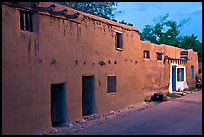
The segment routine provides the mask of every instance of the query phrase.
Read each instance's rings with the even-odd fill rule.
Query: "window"
[[[146,50],[144,50],[144,58],[146,58],[150,59],[150,52]]]
[[[194,80],[194,66],[191,66],[191,79]]]
[[[188,59],[188,51],[181,51],[180,54],[180,58],[183,59]]]
[[[177,81],[184,81],[184,68],[178,68],[177,71]]]
[[[122,37],[122,33],[118,32],[116,32],[116,49],[120,50],[123,49],[123,42]]]
[[[157,56],[157,60],[162,60],[162,53],[157,52],[156,54]]]
[[[20,9],[20,29],[25,31],[29,31],[32,32],[33,31],[32,20],[32,13],[24,11],[21,11]]]
[[[116,92],[116,76],[107,76],[107,93],[112,93]]]

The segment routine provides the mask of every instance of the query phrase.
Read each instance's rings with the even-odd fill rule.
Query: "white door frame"
[[[171,63],[170,66],[170,76],[169,89],[169,93],[170,93],[174,92],[172,90],[172,66],[176,66],[176,89],[178,92],[178,89],[182,90],[186,88],[188,88],[187,82],[186,79],[186,67],[182,65],[180,65],[176,63]],[[177,69],[179,68],[184,68],[184,81],[178,81],[177,78]]]

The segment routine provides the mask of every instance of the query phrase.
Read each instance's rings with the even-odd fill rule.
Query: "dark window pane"
[[[116,32],[116,46],[117,48],[121,48],[122,49],[123,48],[123,44],[122,35],[121,33]]]
[[[122,50],[123,47],[122,34],[119,33],[118,38],[119,41],[118,42],[119,49],[120,47]]]
[[[30,18],[30,31],[33,32],[33,31],[32,18],[32,13],[29,14]]]
[[[26,31],[29,31],[29,14],[27,13],[25,13],[25,19],[26,27]]]
[[[150,52],[146,50],[144,50],[144,58],[148,58],[149,60],[150,56]]]
[[[24,14],[21,10],[20,13],[20,29],[23,30],[24,30],[24,24],[25,26],[24,21]]]
[[[30,31],[32,32],[33,31],[32,22],[32,13],[23,11],[20,11],[20,24],[21,30]]]
[[[158,53],[157,51],[156,55],[157,53],[157,60],[162,60],[162,53]]]

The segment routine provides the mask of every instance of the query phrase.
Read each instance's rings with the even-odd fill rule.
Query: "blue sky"
[[[119,2],[117,7],[117,11],[121,11],[121,13],[117,13],[115,14],[115,18],[118,22],[124,20],[125,22],[133,24],[134,27],[140,29],[138,30],[142,31],[145,25],[154,25],[154,23],[153,19],[157,17],[162,16],[168,13],[169,14],[169,18],[168,19],[176,21],[178,24],[181,20],[190,18],[189,22],[183,26],[180,30],[181,32],[181,36],[195,34],[193,35],[198,36],[198,40],[202,43],[202,2]]]

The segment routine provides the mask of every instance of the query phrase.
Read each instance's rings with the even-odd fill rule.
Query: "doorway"
[[[172,91],[176,91],[176,65],[173,65],[172,68]]]
[[[51,117],[52,127],[59,127],[66,123],[66,102],[65,87],[65,83],[61,83],[59,84],[51,84]]]
[[[82,110],[83,116],[86,116],[91,115],[95,113],[94,106],[95,108],[95,97],[94,92],[95,88],[93,87],[95,87],[94,80],[94,76],[82,76]]]

